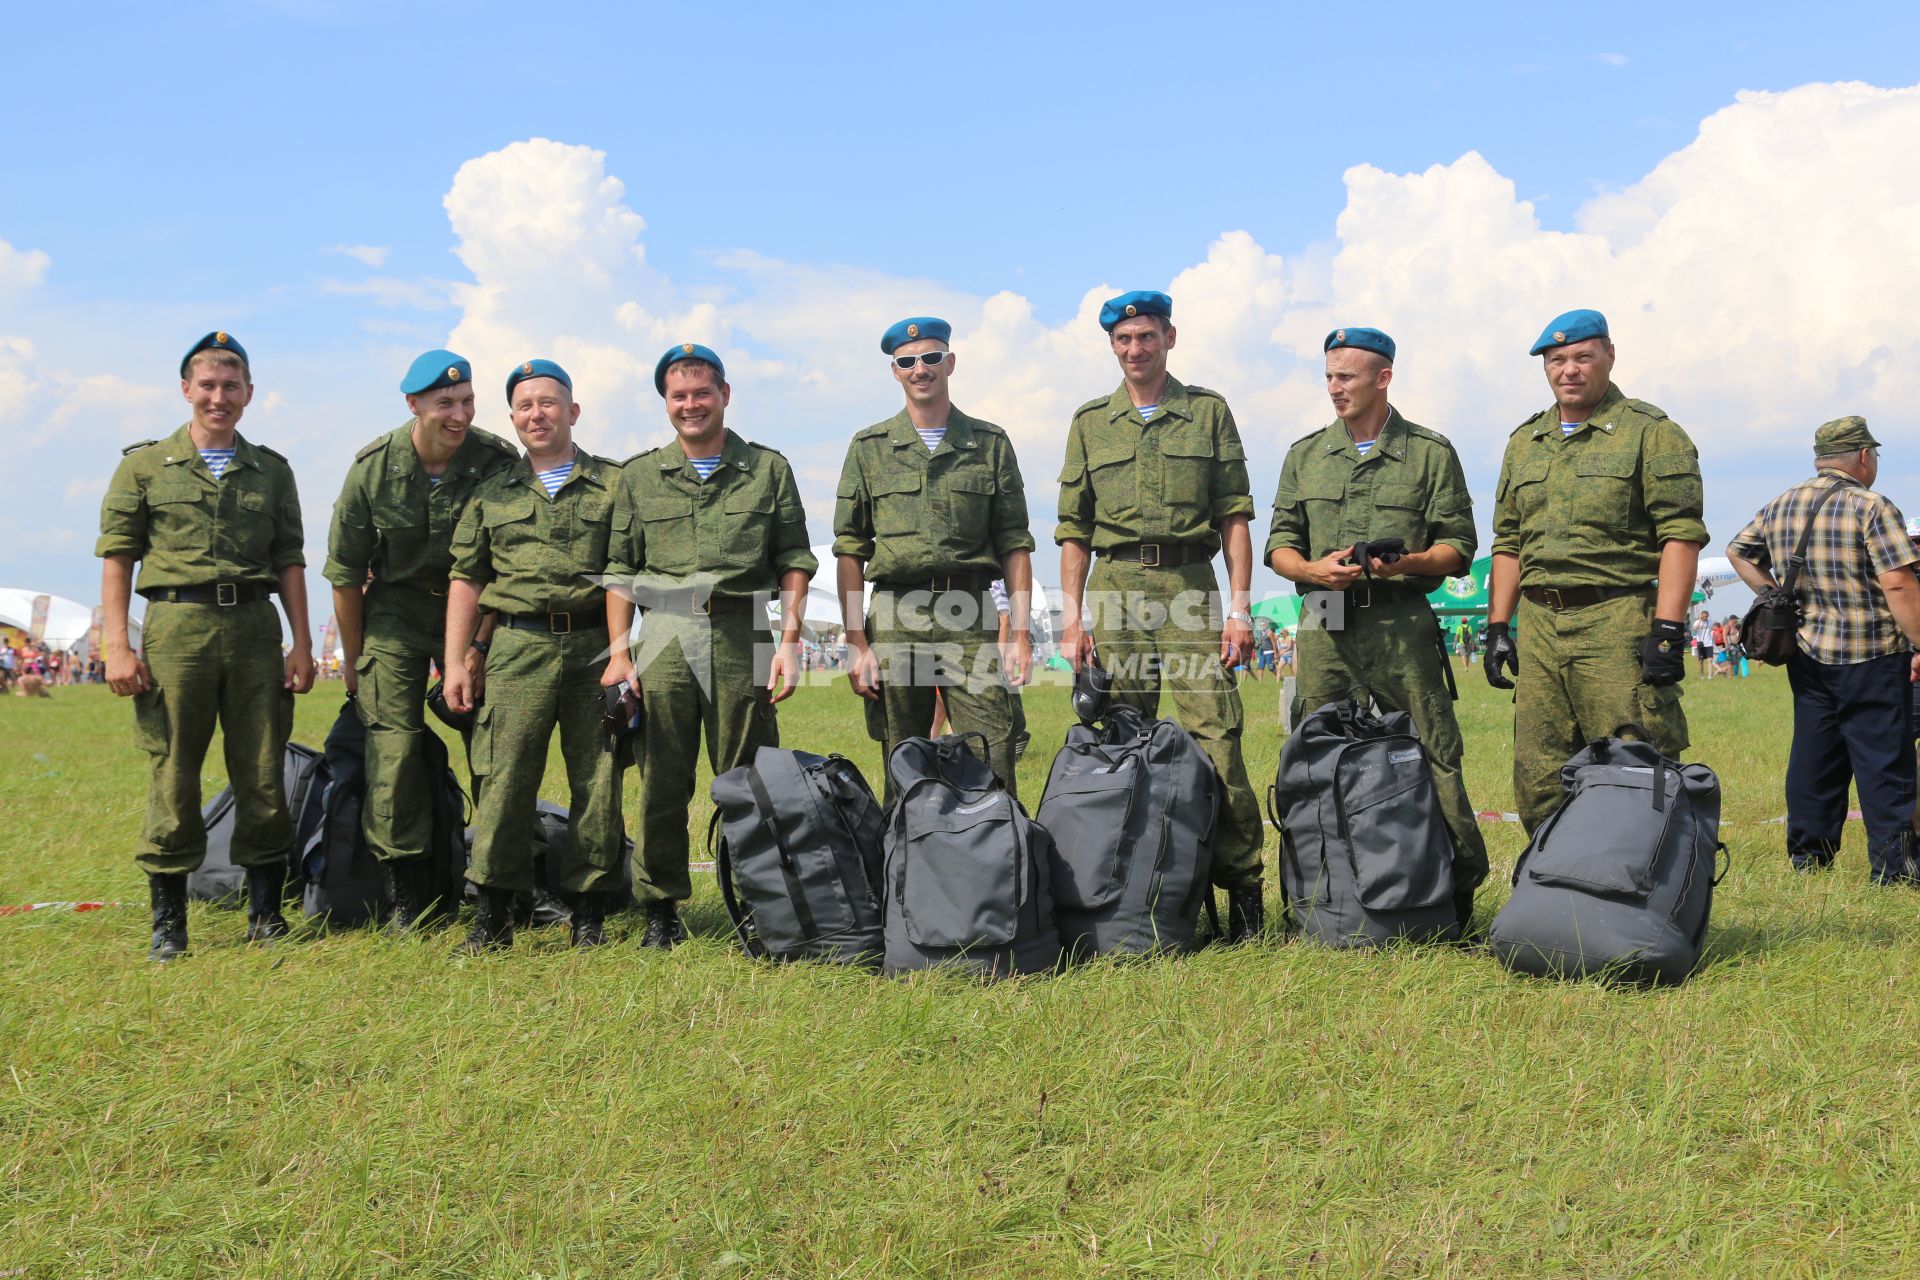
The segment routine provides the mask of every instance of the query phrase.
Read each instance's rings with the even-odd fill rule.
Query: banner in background
[[[29,638],[32,643],[39,644],[44,641],[50,612],[51,597],[45,593],[32,597],[32,608],[29,631]]]

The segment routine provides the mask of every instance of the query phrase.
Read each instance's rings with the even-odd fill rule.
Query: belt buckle
[[[1563,611],[1566,607],[1560,590],[1555,588],[1544,588],[1543,592],[1550,608],[1554,611]]]
[[[697,593],[690,595],[689,602],[691,612],[711,616],[713,604],[713,596],[710,591],[703,599]]]
[[[551,634],[570,634],[573,630],[570,612],[549,612],[548,617],[548,629]]]
[[[1139,563],[1144,567],[1162,567],[1162,549],[1161,544],[1150,544],[1142,543],[1140,547]],[[1147,558],[1151,551],[1151,559]]]
[[[1358,608],[1371,608],[1371,583],[1364,581],[1354,586],[1349,588],[1349,601],[1352,606]]]
[[[444,585],[434,588],[429,588],[428,593],[430,597],[439,598],[445,598],[448,594],[449,588]]]
[[[216,589],[215,602],[218,607],[232,607],[238,605],[238,584],[227,582],[215,584]]]

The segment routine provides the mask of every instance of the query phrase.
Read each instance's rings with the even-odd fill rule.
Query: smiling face
[[[1345,422],[1364,421],[1385,400],[1392,375],[1391,367],[1383,357],[1375,353],[1348,347],[1338,347],[1326,353],[1326,383],[1329,396],[1337,416]]]
[[[1153,389],[1166,375],[1168,354],[1175,344],[1176,330],[1170,322],[1159,316],[1139,316],[1120,321],[1110,333],[1110,344],[1128,383],[1143,389]]]
[[[476,415],[476,401],[474,389],[470,381],[407,396],[407,403],[417,422],[416,440],[425,443],[429,441],[450,453],[459,448],[466,438]]]
[[[937,404],[947,396],[949,380],[956,364],[956,358],[941,341],[934,339],[919,339],[896,347],[890,367],[896,380],[901,384],[909,401],[916,404]],[[945,358],[931,366],[916,358],[911,370],[901,370],[897,363],[898,358],[910,356],[918,357],[929,352],[942,352]]]
[[[1615,356],[1614,344],[1603,338],[1593,338],[1550,349],[1542,355],[1546,375],[1565,420],[1584,420],[1584,415],[1604,398],[1610,385]]]
[[[191,407],[193,423],[204,431],[222,435],[235,429],[253,395],[253,387],[245,364],[231,354],[217,352],[197,354],[189,364],[187,376],[182,382],[182,394]]]
[[[530,454],[551,455],[568,450],[572,443],[572,428],[579,416],[580,408],[573,400],[570,390],[555,378],[527,378],[515,386],[510,408],[512,423],[522,445]]]
[[[724,437],[725,412],[730,400],[730,387],[713,366],[703,361],[690,359],[674,362],[664,374],[664,396],[669,420],[690,456],[713,456]]]

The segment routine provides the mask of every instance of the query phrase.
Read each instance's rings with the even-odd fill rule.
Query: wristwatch
[[[1230,613],[1226,616],[1228,621],[1238,621],[1250,627],[1254,624],[1252,616],[1249,612],[1241,611],[1235,611]]]
[[[470,647],[475,650],[481,653],[483,657],[488,654],[490,647],[490,642],[484,642],[476,639],[470,642]]]

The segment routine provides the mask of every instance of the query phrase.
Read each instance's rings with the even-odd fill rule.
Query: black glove
[[[1656,619],[1650,633],[1640,644],[1640,660],[1642,679],[1650,686],[1664,686],[1677,683],[1684,678],[1687,652],[1687,632],[1681,623]]]
[[[623,742],[637,734],[642,727],[643,705],[639,693],[630,683],[624,681],[620,684],[602,688],[604,705],[601,729],[607,740],[607,751],[613,751]]]
[[[1407,553],[1406,543],[1403,536],[1356,542],[1351,556],[1343,560],[1342,564],[1356,564],[1367,571],[1367,576],[1371,576],[1370,561],[1377,558],[1384,564],[1394,564]]]
[[[1495,689],[1507,690],[1515,688],[1514,679],[1518,673],[1517,643],[1512,639],[1510,622],[1489,622],[1486,628],[1487,632],[1483,668],[1488,684]],[[1501,675],[1502,665],[1508,669],[1509,675]]]

